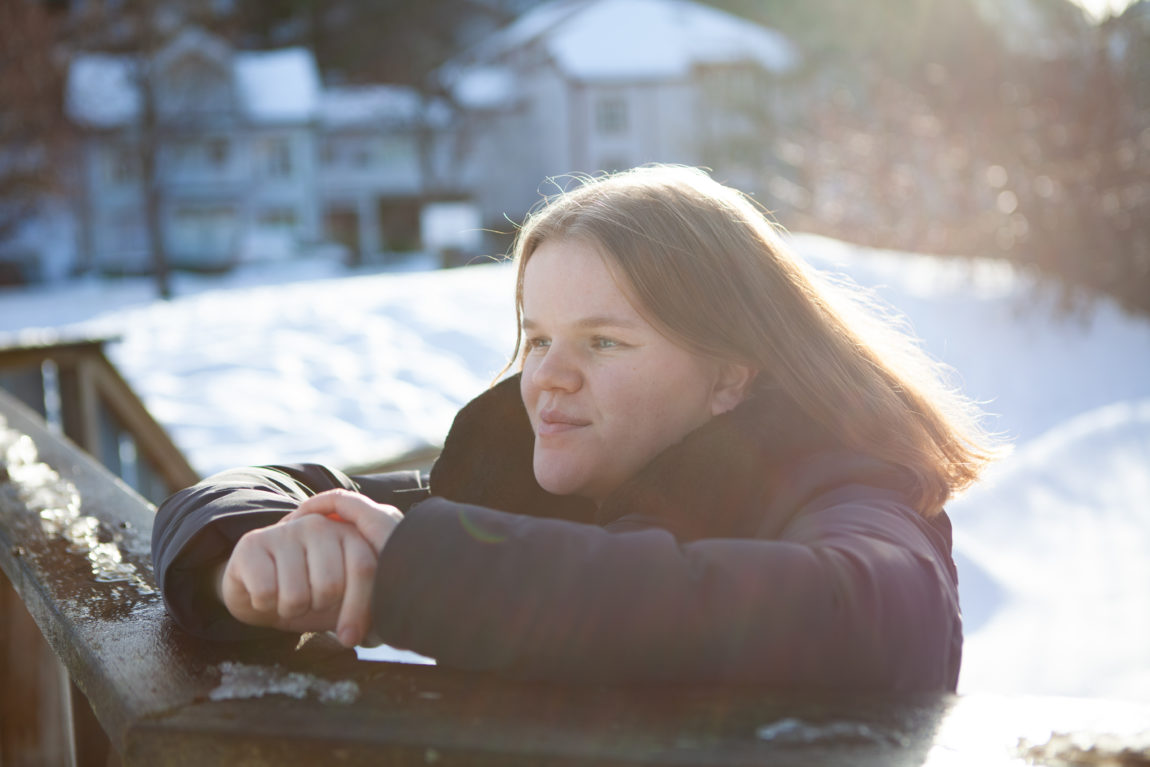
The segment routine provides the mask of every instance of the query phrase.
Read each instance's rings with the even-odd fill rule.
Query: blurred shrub
[[[926,3],[913,0],[881,0],[875,4],[838,5],[838,20],[818,31],[783,29],[803,42],[810,55],[806,77],[797,87],[798,109],[782,130],[774,128],[773,166],[766,168],[765,198],[791,228],[819,232],[870,245],[954,255],[1003,257],[1055,279],[1067,307],[1079,306],[1098,293],[1111,295],[1130,311],[1150,314],[1150,5],[1142,1],[1101,25],[1088,25],[1068,3],[1046,3],[1049,15],[1041,20],[1045,38],[1020,49],[1006,25],[976,12],[977,2]],[[898,24],[881,24],[883,10],[900,14]],[[834,0],[814,1],[830,10]]]

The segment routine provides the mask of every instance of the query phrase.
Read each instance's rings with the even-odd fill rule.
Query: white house
[[[512,24],[447,65],[440,74],[469,115],[462,124],[468,148],[460,182],[472,190],[486,221],[496,222],[506,214],[516,219],[550,189],[541,180],[557,174],[619,169],[654,161],[707,165],[727,181],[744,188],[757,188],[748,153],[764,151],[763,129],[784,105],[782,81],[800,64],[797,49],[779,33],[722,11],[687,0],[554,0],[526,12]]]
[[[415,89],[389,85],[331,87],[322,94],[318,122],[320,174],[318,190],[328,236],[347,246],[352,255],[411,249],[421,242],[420,213],[427,201],[428,185],[425,153],[433,151],[422,142],[433,143],[437,138],[428,118],[435,115]]]
[[[339,242],[352,262],[429,242],[427,227],[435,222],[481,221],[489,225],[520,218],[549,189],[541,180],[559,174],[617,169],[652,161],[707,165],[725,180],[752,191],[760,187],[754,154],[766,151],[764,132],[786,104],[786,78],[800,63],[796,48],[779,33],[690,0],[557,0],[535,7],[439,72],[462,112],[452,115],[442,103],[428,103],[415,90],[394,86],[323,87],[312,54],[303,47],[261,52],[236,50],[200,29],[185,29],[145,65],[128,57],[92,54],[75,58],[67,84],[67,112],[84,130],[79,225],[82,266],[105,272],[144,272],[149,266],[139,145],[143,74],[154,84],[157,144],[157,194],[166,246],[173,266],[221,269],[243,260],[282,258],[323,243]],[[439,231],[433,239],[447,250],[477,248],[474,240]],[[459,203],[470,197],[481,208],[478,218]]]
[[[414,92],[397,86],[323,89],[313,55],[303,47],[268,51],[238,51],[202,30],[188,29],[167,44],[149,64],[156,111],[158,197],[166,248],[172,265],[201,269],[224,268],[243,260],[283,258],[328,241],[342,243],[351,261],[419,244],[419,203],[425,192],[419,154],[427,110]],[[80,209],[81,252],[87,255],[87,267],[106,272],[135,272],[149,269],[139,145],[143,64],[128,57],[90,54],[76,57],[69,72],[66,106],[70,117],[84,129]]]

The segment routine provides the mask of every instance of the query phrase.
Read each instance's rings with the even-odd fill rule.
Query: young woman
[[[317,464],[227,471],[172,496],[158,510],[152,545],[156,573],[171,615],[187,630],[210,638],[235,639],[268,631],[332,630],[348,646],[371,638],[432,656],[442,665],[556,680],[713,681],[846,689],[954,690],[963,640],[946,499],[972,482],[994,454],[970,404],[941,384],[937,369],[908,338],[863,311],[845,288],[824,283],[789,252],[768,220],[744,196],[695,170],[661,165],[592,180],[555,198],[528,219],[516,241],[519,370],[460,411],[429,478],[413,472],[352,478]]]

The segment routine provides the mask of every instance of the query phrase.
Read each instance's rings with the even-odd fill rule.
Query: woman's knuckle
[[[313,604],[322,607],[329,606],[339,601],[342,595],[342,585],[333,581],[327,581],[317,585],[313,589]]]
[[[281,611],[288,615],[298,615],[307,611],[310,607],[311,600],[298,593],[283,594],[280,601],[280,607]]]
[[[369,552],[358,552],[349,556],[348,561],[348,571],[354,576],[368,577],[373,576],[377,568],[377,561]]]
[[[256,584],[248,587],[248,593],[252,604],[257,607],[264,606],[275,602],[277,598],[276,589],[269,586]]]
[[[292,524],[296,525],[299,529],[309,533],[314,531],[323,524],[324,518],[317,515],[308,515],[303,517],[293,520]]]

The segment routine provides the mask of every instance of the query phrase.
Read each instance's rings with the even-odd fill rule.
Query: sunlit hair
[[[938,513],[951,495],[971,484],[1000,450],[981,426],[977,407],[945,383],[946,369],[925,354],[914,338],[876,308],[859,289],[823,276],[793,254],[761,210],[742,193],[716,182],[700,170],[676,166],[648,166],[613,175],[578,179],[574,188],[553,196],[531,214],[518,234],[512,251],[517,263],[516,311],[522,327],[524,268],[542,242],[557,238],[578,239],[594,246],[603,255],[642,315],[669,338],[697,354],[748,365],[759,371],[755,386],[777,386],[851,448],[908,469],[916,480],[915,505],[927,518]],[[523,335],[520,328],[514,357],[519,358]]]

